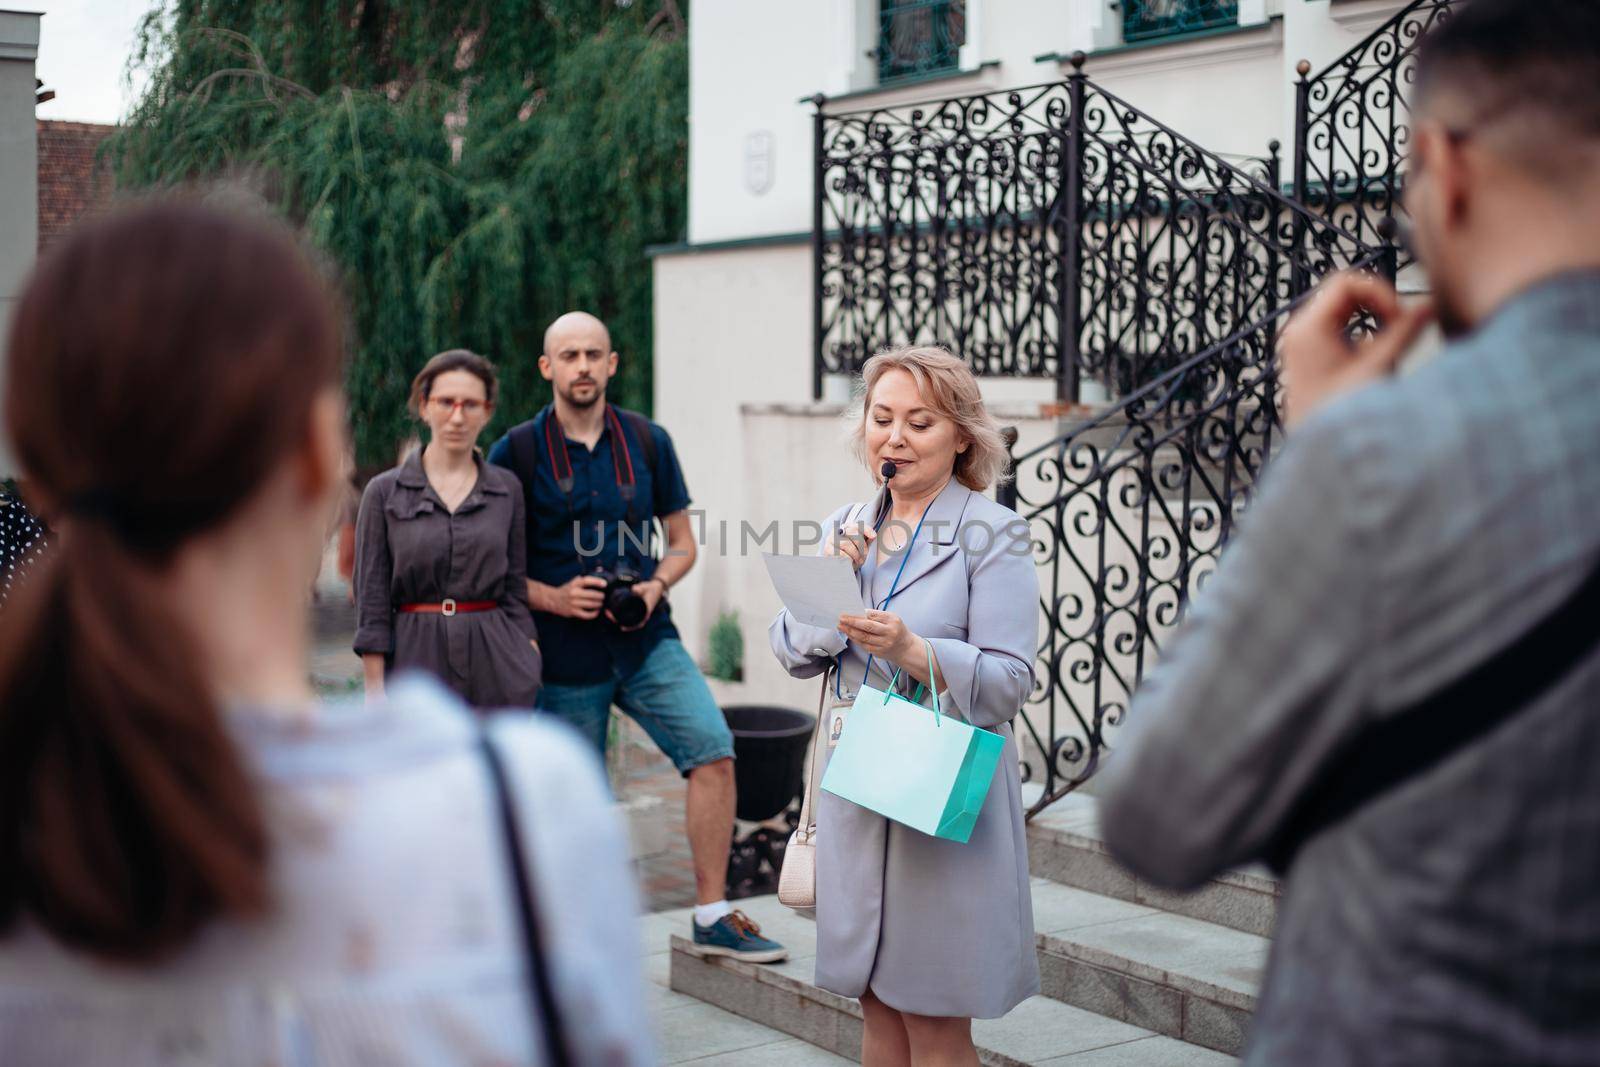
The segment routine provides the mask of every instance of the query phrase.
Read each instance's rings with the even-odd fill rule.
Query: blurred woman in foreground
[[[146,202],[79,228],[41,264],[17,307],[10,336],[5,421],[37,502],[59,521],[59,542],[0,614],[0,1045],[7,1065],[370,1062],[421,1064],[648,1062],[626,850],[597,766],[578,740],[541,721],[498,722],[481,731],[461,702],[431,681],[394,684],[384,701],[321,703],[308,688],[306,599],[342,473],[341,320],[323,281],[282,227],[191,203]]]

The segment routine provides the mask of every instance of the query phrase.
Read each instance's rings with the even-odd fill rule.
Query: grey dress
[[[1012,511],[952,480],[930,507],[889,607],[916,634],[928,638],[948,688],[940,697],[974,725],[993,729],[1006,739],[1004,753],[972,836],[966,844],[931,837],[820,790],[814,800],[818,826],[816,983],[837,994],[857,998],[867,990],[894,1009],[918,1015],[995,1018],[1039,991],[1017,750],[1010,723],[1031,691],[1039,612],[1037,580],[1024,522]],[[770,626],[771,648],[795,677],[819,677],[837,655],[845,698],[854,697],[868,658],[834,631],[798,623],[785,609]],[[881,605],[900,566],[898,557],[858,573],[865,597]],[[829,516],[826,529],[854,520],[862,505],[849,505]],[[888,683],[879,661],[872,666],[876,688]]]
[[[542,662],[530,641],[538,635],[527,605],[524,495],[517,476],[476,456],[478,482],[452,514],[428,482],[417,449],[402,464],[374,478],[366,488],[358,515],[354,585],[357,603],[357,628],[353,648],[359,654],[384,654],[390,671],[419,668],[442,680],[468,703],[479,708],[532,707],[541,685]],[[400,604],[443,602],[447,597],[460,601],[497,601],[499,610],[445,615],[399,613]]]

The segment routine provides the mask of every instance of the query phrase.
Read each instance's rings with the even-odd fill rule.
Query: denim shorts
[[[539,697],[537,708],[565,719],[604,753],[610,707],[614,704],[640,724],[682,774],[717,760],[733,757],[733,740],[724,716],[698,668],[678,638],[663,638],[647,653],[637,670],[600,683],[581,685],[545,684]]]

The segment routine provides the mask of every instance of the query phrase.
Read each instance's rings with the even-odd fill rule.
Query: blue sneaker
[[[740,911],[734,910],[709,926],[703,926],[691,919],[695,944],[703,954],[724,956],[759,963],[770,963],[787,959],[788,951],[782,945],[761,935],[759,927]]]

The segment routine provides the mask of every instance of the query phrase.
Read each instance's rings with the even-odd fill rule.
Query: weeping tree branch
[[[337,269],[353,327],[347,385],[358,463],[390,465],[397,441],[414,430],[405,405],[411,377],[436,347],[467,347],[495,358],[501,370],[501,402],[484,443],[549,401],[549,388],[535,367],[543,329],[572,307],[591,308],[607,320],[625,358],[610,391],[614,402],[648,411],[651,403],[651,271],[644,246],[681,239],[686,222],[687,58],[685,19],[679,0],[623,8],[593,0],[464,0],[449,6],[426,0],[368,0],[352,18],[313,14],[285,20],[282,6],[243,0],[176,5],[167,24],[146,20],[141,42],[151,60],[149,88],[106,148],[123,189],[242,175],[264,176],[259,186]],[[471,121],[448,124],[470,92]]]

